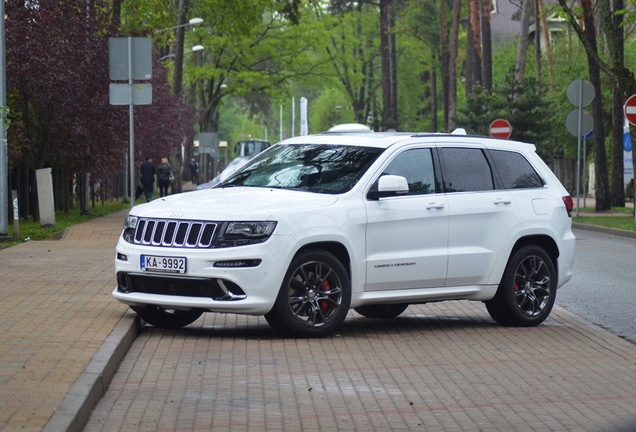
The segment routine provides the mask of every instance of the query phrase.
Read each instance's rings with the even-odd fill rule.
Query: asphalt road
[[[572,279],[557,292],[557,304],[593,323],[602,327],[617,335],[636,342],[636,240],[622,237],[598,233],[585,230],[574,230],[577,240]]]

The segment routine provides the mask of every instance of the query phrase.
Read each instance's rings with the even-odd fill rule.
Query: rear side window
[[[541,178],[526,158],[522,155],[515,152],[500,150],[491,150],[490,153],[503,184],[503,188],[508,189],[541,188],[544,184]]]
[[[479,191],[494,190],[494,181],[492,171],[489,163],[484,153],[481,149],[466,148],[439,148],[438,153],[439,155],[444,187],[444,192],[458,192]]]

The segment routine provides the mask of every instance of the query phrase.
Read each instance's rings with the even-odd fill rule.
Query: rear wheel
[[[380,304],[376,305],[366,305],[353,309],[358,313],[368,318],[385,319],[389,319],[394,318],[398,316],[404,312],[407,308],[409,304]]]
[[[556,297],[557,281],[555,267],[550,257],[541,247],[530,245],[522,248],[515,252],[509,260],[497,292],[494,298],[486,303],[487,310],[492,318],[501,325],[526,327],[539,325],[547,318],[551,311]]]
[[[203,311],[199,309],[184,310],[168,309],[153,305],[149,305],[144,307],[131,307],[144,321],[156,327],[169,329],[180,328],[190,324],[197,320],[203,313]]]
[[[332,332],[344,321],[349,309],[351,298],[351,292],[349,275],[344,267],[336,257],[325,251],[314,250],[302,253],[293,260],[285,276],[279,293],[272,309],[265,317],[270,326],[285,336],[298,337],[322,337]]]

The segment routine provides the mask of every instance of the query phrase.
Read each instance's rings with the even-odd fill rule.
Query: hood
[[[331,205],[337,201],[337,196],[269,188],[235,187],[233,188],[218,188],[187,192],[156,199],[148,203],[135,206],[130,213],[135,216],[157,218],[200,220],[259,220],[276,219],[276,215],[301,207],[305,209],[323,207]]]

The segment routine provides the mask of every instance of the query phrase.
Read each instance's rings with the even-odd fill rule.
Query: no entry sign
[[[631,125],[636,125],[636,95],[633,95],[629,97],[624,106],[624,113],[629,123],[633,124]]]
[[[500,138],[506,139],[510,137],[512,132],[512,128],[510,124],[507,120],[503,119],[495,119],[490,125],[489,131],[491,137]]]

